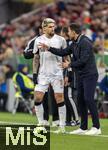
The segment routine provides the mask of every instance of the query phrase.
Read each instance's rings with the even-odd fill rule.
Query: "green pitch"
[[[50,150],[107,150],[108,148],[108,119],[101,119],[102,136],[93,136],[75,135],[71,135],[67,134],[65,135],[55,134],[51,133],[50,137],[51,139]],[[36,124],[36,117],[28,114],[17,113],[14,115],[13,115],[10,113],[4,113],[0,112],[0,124],[4,124],[8,122],[11,124],[17,123],[20,124]],[[67,127],[66,129],[67,131],[71,131],[77,128],[78,127]],[[89,124],[91,124],[91,120],[90,118]],[[52,131],[52,128],[51,129]]]

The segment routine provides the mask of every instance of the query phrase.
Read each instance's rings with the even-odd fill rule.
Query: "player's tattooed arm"
[[[39,58],[40,60],[39,55],[40,54],[34,54],[33,63],[33,72],[34,74],[38,74],[39,64]]]
[[[39,67],[39,54],[34,54],[33,63],[33,80],[34,84],[38,84],[38,79],[37,81]]]

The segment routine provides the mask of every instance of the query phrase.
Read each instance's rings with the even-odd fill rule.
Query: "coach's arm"
[[[62,57],[65,56],[72,54],[72,45],[68,46],[67,48],[63,49],[59,49],[52,47],[51,47],[47,50],[54,54]]]

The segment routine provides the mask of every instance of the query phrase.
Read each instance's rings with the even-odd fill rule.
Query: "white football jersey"
[[[36,39],[34,44],[34,48],[33,53],[35,54],[39,49],[40,61],[40,65],[39,74],[46,76],[55,75],[60,75],[60,77],[63,73],[61,72],[63,71],[61,67],[59,66],[61,62],[62,64],[62,57],[55,55],[48,51],[44,51],[46,50],[38,47],[39,43],[43,43],[51,47],[54,47],[59,49],[64,48],[62,49],[66,48],[67,44],[66,45],[66,40],[62,37],[58,35],[54,34],[55,35],[51,38],[47,38],[45,34],[42,35],[37,38]]]

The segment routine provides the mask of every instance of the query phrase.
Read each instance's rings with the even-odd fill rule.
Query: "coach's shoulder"
[[[82,45],[86,43],[86,44],[91,45],[93,44],[92,40],[87,37],[88,36],[83,35],[80,40],[80,44]]]
[[[91,43],[94,42],[92,40],[85,35],[82,36],[82,41],[87,41]]]

